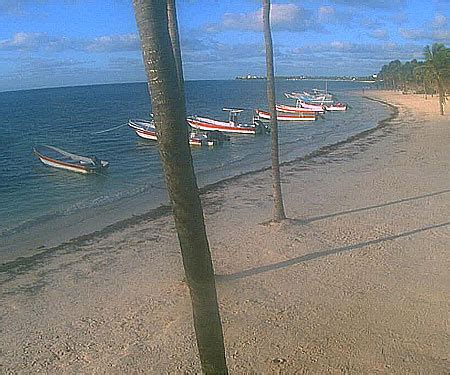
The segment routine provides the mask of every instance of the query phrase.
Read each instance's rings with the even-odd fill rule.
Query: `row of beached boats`
[[[250,124],[239,122],[238,117],[244,110],[236,108],[222,108],[228,112],[228,121],[222,121],[206,117],[196,116],[187,117],[186,121],[190,128],[189,135],[189,145],[194,146],[214,146],[230,140],[230,134],[248,134],[252,135],[270,133],[270,127],[267,123],[271,118],[270,112],[256,109],[254,113],[253,120]],[[347,111],[347,105],[335,102],[330,94],[317,89],[310,93],[306,92],[299,93],[297,92],[285,93],[285,97],[296,100],[295,106],[281,104],[276,106],[276,115],[278,121],[300,122],[317,120],[322,114],[328,111]],[[53,146],[42,146],[34,148],[34,154],[46,165],[58,168],[81,173],[96,173],[108,167],[109,163],[92,156],[82,156],[74,154]],[[157,141],[157,133],[153,119],[149,120],[141,119],[133,119],[128,121],[128,126],[133,129],[140,138]]]

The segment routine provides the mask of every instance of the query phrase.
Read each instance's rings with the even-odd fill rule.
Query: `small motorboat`
[[[277,120],[280,121],[314,121],[318,118],[315,112],[309,112],[307,113],[277,113]],[[269,112],[258,109],[255,110],[257,120],[258,119],[266,120],[270,120],[271,116]]]
[[[188,117],[187,120],[190,126],[193,128],[205,131],[215,131],[233,134],[257,134],[271,131],[260,122],[255,122],[251,124],[238,123],[238,116],[244,109],[224,108],[222,109],[229,112],[229,121],[220,121],[204,117],[196,116]]]
[[[346,111],[348,107],[347,106],[346,104],[338,103],[333,103],[335,104],[328,105],[324,105],[324,108],[328,111]]]
[[[219,133],[215,132],[189,132],[189,144],[193,146],[213,146],[225,141],[229,140],[229,137]],[[155,126],[153,121],[139,119],[137,120],[129,120],[128,124],[135,132],[138,136],[144,139],[152,140],[157,141],[157,134]]]
[[[276,105],[276,108],[278,112],[297,114],[305,114],[307,115],[313,113],[323,113],[324,109],[320,107],[321,108],[305,108],[300,105],[298,101],[296,105],[297,106],[281,105]]]
[[[42,145],[44,146],[38,146],[33,149],[34,154],[38,157],[43,164],[53,167],[80,173],[95,173],[108,167],[109,163],[106,161],[100,160],[94,156],[89,156],[89,157],[77,155],[52,146]]]
[[[288,98],[297,100],[301,100],[307,103],[314,104],[329,104],[333,103],[333,100],[331,94],[327,94],[317,95],[305,92],[301,93],[296,92],[292,92],[290,93],[285,93],[285,96]]]
[[[324,106],[320,104],[313,104],[305,102],[302,100],[297,100],[297,107],[307,109],[313,110],[314,112],[321,113],[325,112]]]
[[[219,132],[200,132],[192,131],[189,135],[189,142],[191,146],[213,146],[231,140],[228,136]]]
[[[142,119],[130,119],[128,122],[129,127],[131,127],[139,137],[146,139],[157,141],[157,135],[153,120],[151,121],[146,120]]]

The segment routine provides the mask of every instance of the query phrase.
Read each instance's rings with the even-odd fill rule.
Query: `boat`
[[[302,94],[294,92],[289,93],[285,93],[286,98],[296,99],[296,107],[292,107],[286,106],[289,108],[284,112],[290,112],[294,113],[293,108],[300,108],[313,110],[319,113],[323,113],[325,111],[346,111],[348,107],[347,105],[340,103],[335,103],[332,98],[332,95],[327,93],[322,90],[314,89],[312,94],[305,92]]]
[[[228,140],[227,137],[221,134],[216,134],[213,132],[189,132],[189,144],[193,146],[213,146],[218,144],[224,141]],[[135,132],[138,136],[144,139],[157,141],[157,135],[155,126],[153,120],[152,121],[140,119],[133,119],[129,120],[128,124]]]
[[[304,92],[302,93],[292,92],[290,93],[285,93],[285,97],[292,99],[301,100],[306,103],[322,105],[323,104],[332,104],[333,102],[332,95],[330,94],[322,94],[316,95],[313,93]]]
[[[153,120],[152,121],[140,119],[130,119],[128,122],[128,126],[132,128],[138,136],[144,139],[152,140],[156,141],[157,139],[157,135]]]
[[[299,99],[297,102],[296,106],[300,108],[308,109],[318,113],[324,113],[325,111],[324,107],[323,105],[308,103],[303,101]]]
[[[38,157],[43,164],[57,168],[85,174],[90,173],[95,173],[108,167],[109,163],[107,161],[101,160],[94,156],[82,156],[74,154],[52,146],[42,145],[43,146],[38,146],[33,149],[33,153]]]
[[[276,107],[279,112],[308,114],[313,113],[321,114],[325,112],[324,106],[320,105],[306,103],[302,101],[299,99],[297,99],[296,106],[278,105]]]
[[[346,111],[348,107],[346,104],[338,103],[333,103],[335,104],[328,105],[324,105],[324,107],[326,110],[327,111]]]
[[[298,113],[293,114],[289,113],[277,113],[277,120],[280,121],[314,121],[317,119],[317,115],[313,112],[308,113],[310,114]],[[255,110],[256,116],[256,118],[264,120],[270,120],[271,116],[269,112],[258,109]]]
[[[240,113],[244,111],[243,109],[227,108],[222,109],[229,112],[229,121],[220,121],[204,117],[196,116],[192,116],[187,118],[188,123],[192,128],[207,131],[215,131],[233,134],[252,134],[265,133],[270,130],[260,122],[255,121],[251,124],[247,124],[239,123],[237,118]]]
[[[311,94],[306,92],[300,93],[294,92],[290,92],[292,93],[285,93],[285,97],[292,99],[301,100],[308,103],[321,105],[327,103],[331,104],[333,101],[331,94],[317,95]]]
[[[312,113],[317,112],[317,111],[313,109],[305,108],[298,106],[293,107],[295,106],[282,105],[280,104],[281,105],[276,105],[276,109],[278,112],[291,113],[309,114]]]

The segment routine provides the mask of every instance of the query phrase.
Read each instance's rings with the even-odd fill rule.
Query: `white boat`
[[[90,173],[95,173],[108,167],[109,163],[107,161],[101,160],[94,156],[89,156],[91,157],[77,155],[52,146],[42,145],[44,146],[38,146],[33,149],[34,154],[38,157],[43,164],[57,168],[85,174]]]
[[[336,103],[334,104],[328,105],[324,105],[324,108],[328,111],[346,111],[348,107],[347,105],[340,103]]]
[[[307,114],[301,113],[297,113],[293,114],[289,113],[277,113],[277,120],[280,121],[314,121],[317,119],[317,115],[313,112],[311,112]],[[271,119],[271,115],[269,112],[260,110],[261,109],[257,109],[255,110],[256,116],[256,118],[264,120],[269,120]]]
[[[322,105],[308,103],[301,100],[297,100],[297,106],[301,108],[308,109],[318,113],[324,113],[324,106]]]
[[[294,92],[290,92],[292,93],[285,93],[285,97],[292,99],[301,100],[308,103],[312,104],[316,104],[320,105],[325,104],[329,104],[333,103],[333,100],[331,94],[318,95],[314,95],[306,92],[300,93]]]
[[[228,139],[222,135],[218,134],[199,132],[189,132],[189,144],[192,146],[213,146],[218,144]],[[138,136],[144,139],[152,140],[157,141],[157,134],[155,126],[153,121],[138,119],[140,120],[129,120],[128,124],[135,132]]]
[[[190,126],[193,128],[206,131],[215,131],[227,133],[238,134],[253,134],[264,133],[269,130],[260,123],[247,124],[239,123],[237,119],[238,115],[245,110],[241,109],[223,108],[223,110],[229,112],[229,121],[220,121],[204,117],[196,116],[188,117],[187,120]]]
[[[157,139],[157,135],[155,126],[153,121],[151,121],[140,119],[135,119],[137,120],[129,120],[128,124],[135,132],[138,136],[142,138],[156,141]]]
[[[276,109],[278,112],[291,113],[297,113],[308,114],[316,112],[315,110],[307,108],[304,108],[298,105],[294,107],[294,106],[283,105],[279,104],[281,105],[276,105]]]

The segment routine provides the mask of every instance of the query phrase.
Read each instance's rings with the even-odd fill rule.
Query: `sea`
[[[121,221],[150,212],[168,202],[157,144],[139,138],[126,124],[129,118],[148,118],[151,111],[150,99],[146,83],[115,84],[26,90],[0,93],[0,263],[6,263],[18,258],[31,256],[85,234],[89,234]],[[279,123],[280,157],[282,162],[295,160],[322,147],[344,140],[351,136],[377,126],[379,122],[389,116],[389,108],[379,103],[363,98],[360,92],[368,87],[364,82],[328,82],[328,89],[339,101],[349,104],[347,112],[327,113],[315,123]],[[270,135],[233,135],[230,142],[211,148],[191,148],[199,186],[206,186],[224,179],[270,166]],[[224,107],[246,108],[241,117],[242,122],[250,122],[255,108],[267,109],[265,80],[216,80],[212,81],[187,81],[185,85],[187,114],[204,116],[222,120],[228,119]],[[79,155],[94,155],[110,163],[109,168],[100,174],[84,175],[44,166],[33,154],[33,148],[39,145],[51,145]],[[276,86],[278,103],[294,104],[292,100],[284,98],[284,92],[309,90],[326,86],[323,81],[300,81],[278,80]]]

